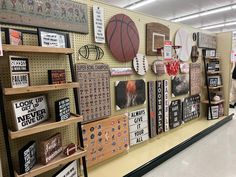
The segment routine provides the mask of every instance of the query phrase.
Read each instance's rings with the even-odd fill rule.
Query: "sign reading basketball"
[[[137,28],[135,24],[130,17],[127,16],[123,14],[117,14],[111,18],[107,26],[106,31],[106,36],[107,42],[112,54],[118,61],[123,62],[127,62],[132,61],[138,52],[140,40],[139,38],[139,34]]]

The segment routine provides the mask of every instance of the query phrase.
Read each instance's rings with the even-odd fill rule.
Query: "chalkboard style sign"
[[[183,104],[183,121],[186,122],[191,120],[195,118],[198,118],[200,115],[200,95],[196,95],[194,96],[188,97],[184,99]]]
[[[156,102],[155,85],[155,81],[152,81],[148,82],[148,110],[149,120],[148,118],[149,124],[149,134],[150,138],[152,138],[156,136],[157,134],[157,129],[156,108]]]
[[[19,157],[20,171],[21,174],[28,172],[33,168],[36,163],[37,158],[36,155],[36,142],[34,141],[32,141],[30,142],[21,149],[19,150],[18,155]]]
[[[12,101],[13,112],[15,121],[15,129],[18,130],[19,130],[31,127],[36,125],[48,119],[48,110],[46,96],[38,96],[40,97],[35,97],[27,99],[22,100],[18,100]]]
[[[149,139],[148,124],[147,111],[146,109],[143,109],[135,111],[129,113],[129,121],[130,139],[130,146],[132,146],[143,142]]]
[[[59,84],[66,83],[66,77],[65,70],[48,70],[48,80],[49,84]]]
[[[163,83],[164,96],[163,100],[164,114],[164,132],[170,131],[169,130],[169,106],[168,93],[168,89],[169,91],[168,86],[168,80],[164,80]]]
[[[74,162],[70,163],[67,165],[60,171],[51,177],[78,177],[78,170],[77,161],[72,161]]]
[[[6,43],[12,45],[23,45],[23,36],[22,32],[14,29],[7,29],[6,34]]]
[[[45,165],[47,164],[51,161],[62,152],[62,138],[60,133],[58,133],[54,135],[47,140],[41,142],[40,145],[40,160],[43,165]]]
[[[56,121],[59,121],[68,119],[70,116],[70,102],[69,98],[65,98],[60,100],[59,100],[55,102],[55,107],[56,117]]]
[[[161,134],[163,131],[163,126],[164,128],[163,123],[164,114],[163,101],[164,97],[163,92],[163,82],[164,81],[160,80],[156,82],[156,106],[157,122],[157,134]]]
[[[177,127],[181,125],[182,121],[182,116],[181,111],[182,113],[181,109],[182,111],[181,106],[181,100],[179,99],[180,100],[175,100],[171,102],[169,109],[169,119],[170,129],[176,128]]]

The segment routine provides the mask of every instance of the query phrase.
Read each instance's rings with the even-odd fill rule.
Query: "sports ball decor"
[[[141,110],[134,111],[129,113],[129,122],[130,140],[130,146],[131,146],[142,143],[143,142],[149,139],[148,127],[148,123],[147,110],[145,109],[139,109]]]
[[[156,111],[156,102],[155,85],[155,81],[149,81],[148,84],[148,110],[149,120],[148,118],[149,124],[149,134],[150,138],[152,138],[156,136],[157,134],[157,128]]]
[[[22,174],[28,172],[33,168],[36,163],[37,158],[36,153],[36,142],[34,141],[32,141],[30,142],[22,148],[20,149],[18,153],[20,165],[20,173]]]
[[[134,74],[133,73],[133,69],[131,68],[110,68],[111,77],[112,76],[126,76]]]
[[[40,97],[35,97],[27,99],[21,100],[16,100],[12,101],[13,113],[14,114],[15,128],[16,130],[20,130],[34,126],[48,119],[48,113],[49,115],[47,104],[46,96],[38,96]]]
[[[54,135],[53,136],[46,140],[41,142],[40,145],[40,160],[43,165],[45,165],[49,163],[51,161],[62,152],[62,138],[60,133],[58,133]]]
[[[146,24],[146,55],[151,56],[156,56],[157,54],[157,48],[165,47],[164,46],[164,42],[170,38],[170,29],[166,26],[162,24],[152,22],[154,23],[150,23]],[[158,56],[161,56],[161,54],[158,54]]]
[[[184,29],[182,28],[178,30],[175,37],[175,45],[177,46],[181,46],[181,48],[179,49],[175,49],[177,50],[177,54],[180,60],[183,61],[188,61],[190,57],[191,53],[192,45],[192,39],[188,32]]]
[[[198,38],[197,43],[199,48],[217,49],[215,48],[217,48],[217,40],[216,36],[211,35],[199,32],[197,36],[198,36]]]
[[[48,70],[48,80],[49,84],[59,84],[66,83],[66,77],[65,70]]]
[[[176,128],[177,127],[181,125],[182,121],[181,118],[182,120],[181,107],[181,100],[175,100],[173,101],[172,101],[169,107],[169,119],[170,129]]]
[[[168,84],[168,80],[164,80],[163,83],[164,96],[163,100],[163,104],[164,112],[163,110],[164,114],[164,132],[170,131],[169,130],[169,106],[168,91],[169,93]]]
[[[180,63],[180,73],[184,74],[188,74],[189,72],[189,68],[190,70],[189,66],[190,68],[189,63]]]
[[[174,77],[173,76],[171,81],[172,93],[172,97],[174,97],[184,95],[189,93],[189,74],[184,74],[186,75],[179,75]]]
[[[194,95],[196,96],[191,96],[184,99],[183,104],[183,121],[186,122],[191,120],[195,118],[198,118],[200,115],[200,95]]]
[[[142,76],[146,74],[148,70],[148,64],[146,56],[142,54],[137,54],[135,58],[133,60],[133,65],[134,69],[137,73],[137,74]]]
[[[178,74],[180,66],[180,61],[178,60],[172,60],[170,61],[169,61],[165,63],[166,67],[167,74],[170,76],[176,76]]]
[[[111,109],[110,88],[110,69],[108,65],[104,64],[76,64],[77,80],[80,84],[80,88],[78,90],[78,101],[80,108],[81,114],[83,115],[84,119],[85,122],[89,122],[98,119],[102,118],[109,117],[111,113]]]
[[[146,97],[145,81],[143,80],[130,80],[126,81],[117,81],[115,85],[116,106],[116,110],[118,110],[134,106],[140,105],[145,103]]]
[[[78,169],[77,162],[76,160],[74,161],[71,163],[70,163],[64,167],[64,168],[54,175],[51,177],[78,177]]]
[[[82,127],[84,146],[88,148],[86,148],[87,152],[87,163],[88,167],[94,166],[95,165],[103,161],[115,156],[124,152],[129,148],[129,128],[128,117],[125,115],[119,115],[106,119],[100,120],[96,122],[89,123],[82,126]]]
[[[197,62],[198,58],[199,58],[199,54],[198,47],[197,46],[193,46],[192,49],[191,56],[191,60],[193,63]]]
[[[201,64],[197,63],[191,63],[190,66],[190,94],[193,95],[200,94],[201,92]]]
[[[158,76],[162,76],[162,75],[166,74],[166,67],[163,61],[157,61],[159,60],[155,61],[154,61],[152,65],[152,69],[154,73]]]
[[[69,98],[65,98],[60,100],[59,100],[55,102],[55,106],[56,120],[57,121],[65,120],[69,118],[70,116],[70,102]]]
[[[163,85],[164,81],[162,80],[158,80],[160,81],[156,81],[156,107],[157,123],[157,134],[161,134],[163,131],[163,127],[164,127],[163,123],[164,115],[164,107],[163,109],[164,102],[163,104],[164,99],[163,90],[164,89]],[[168,93],[166,94],[167,98],[168,98]]]
[[[67,156],[69,156],[73,154],[77,151],[77,145],[73,144],[75,143],[71,143],[64,149],[63,153]]]
[[[138,30],[135,24],[130,17],[127,16],[123,14],[118,14],[114,16],[113,16],[108,23],[106,30],[106,37],[109,48],[112,54],[118,61],[123,62],[128,62],[133,60],[138,52],[139,48],[139,42],[140,42]]]
[[[81,55],[84,59],[91,60],[99,60],[103,58],[104,54],[104,53],[103,49],[96,45],[92,44],[88,44],[89,45],[82,46],[79,50],[80,57]]]

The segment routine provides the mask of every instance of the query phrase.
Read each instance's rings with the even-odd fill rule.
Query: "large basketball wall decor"
[[[163,102],[164,98],[163,91],[164,87],[163,89],[163,80],[160,80],[156,82],[156,107],[157,123],[157,134],[161,134],[163,131],[163,127],[164,127],[163,125],[164,111],[163,104],[164,106]]]
[[[198,47],[201,48],[216,49],[217,47],[217,40],[216,36],[211,35],[199,32],[197,36],[198,39],[197,40]]]
[[[157,48],[165,47],[164,46],[164,41],[169,40],[170,36],[170,29],[166,26],[162,24],[158,23],[149,23],[147,24],[146,25],[146,55],[151,56],[161,56],[161,54],[157,54]]]
[[[190,66],[190,94],[193,95],[200,94],[201,92],[201,64],[199,63],[191,63]]]
[[[140,105],[145,103],[146,98],[145,85],[145,81],[143,80],[129,80],[127,81],[117,81],[115,87],[116,105],[116,110],[118,110],[134,106]]]
[[[164,80],[163,83],[164,97],[163,101],[164,113],[164,132],[170,131],[169,130],[169,106],[168,91],[169,91],[168,86],[168,80]]]
[[[157,134],[157,127],[156,110],[156,100],[155,85],[155,81],[149,81],[148,84],[148,110],[149,120],[148,118],[149,124],[149,134],[150,138],[152,138],[156,136]]]
[[[76,67],[77,76],[77,80],[80,84],[80,88],[78,90],[78,101],[80,108],[81,114],[83,115],[84,119],[85,122],[89,122],[98,119],[109,117],[111,113],[110,87],[110,69],[108,65],[106,64],[77,64]]]
[[[85,147],[86,147],[87,153],[86,160],[87,158],[87,165],[90,167],[98,163],[108,159],[127,150],[129,147],[129,131],[128,116],[124,115],[119,115],[113,117],[95,122],[89,123],[82,126],[83,132],[83,139]]]
[[[170,129],[172,129],[177,127],[181,125],[182,121],[182,116],[181,111],[182,113],[181,109],[182,111],[181,106],[181,100],[179,99],[180,100],[176,100],[172,101],[169,107],[169,119]]]
[[[139,109],[141,110],[134,111],[129,113],[129,122],[130,140],[130,146],[132,146],[143,142],[149,139],[148,126],[148,121],[147,110],[145,109]]]
[[[189,74],[184,74],[186,75],[179,75],[174,77],[173,76],[171,81],[172,93],[172,97],[174,97],[184,95],[189,93]]]
[[[178,57],[181,61],[188,61],[190,59],[192,46],[192,39],[188,32],[184,29],[182,28],[178,30],[175,37],[175,45],[177,46],[181,46],[181,48],[177,49],[176,49]]]
[[[137,54],[135,58],[133,60],[133,67],[137,74],[142,76],[146,74],[148,70],[148,62],[146,56],[142,54]]]
[[[108,23],[106,30],[106,37],[109,48],[112,54],[118,61],[123,62],[127,62],[132,61],[138,52],[139,48],[139,44],[140,42],[138,30],[135,24],[130,17],[127,16],[123,14],[118,14],[114,16],[113,16]]]
[[[194,95],[196,96],[191,96],[184,99],[183,104],[183,121],[186,122],[191,120],[200,116],[200,95]]]

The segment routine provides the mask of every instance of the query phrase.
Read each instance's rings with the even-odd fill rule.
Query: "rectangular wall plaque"
[[[164,132],[170,131],[169,130],[169,106],[168,93],[168,89],[169,91],[168,86],[168,80],[165,80],[163,81],[164,85],[163,83],[164,97],[163,101],[164,113]]]
[[[155,81],[149,81],[148,84],[148,106],[149,104],[148,108],[149,122],[149,134],[150,138],[155,137],[157,134],[157,129],[156,112],[156,102],[155,85]]]
[[[180,100],[175,100],[171,102],[169,109],[169,121],[170,129],[176,128],[177,127],[181,125],[182,121],[182,116],[181,111],[182,113],[181,109],[182,111],[181,106],[181,100],[179,99]]]
[[[163,114],[164,116],[163,100],[164,102],[163,98],[164,100],[163,89],[164,89],[163,86],[163,80],[160,80],[156,82],[156,101],[157,99],[156,103],[156,107],[157,119],[157,133],[160,134],[163,132],[163,126],[164,128],[163,121],[164,117]]]
[[[78,177],[78,170],[77,161],[73,161],[73,162],[65,166],[62,170],[57,173],[58,174],[53,175],[53,177]]]
[[[48,80],[49,84],[59,84],[66,83],[66,77],[65,70],[48,70]]]
[[[93,16],[94,26],[94,30],[95,42],[98,43],[105,43],[105,37],[104,20],[104,9],[102,7],[94,6],[93,7]]]
[[[65,120],[69,118],[70,116],[70,102],[69,98],[65,98],[60,100],[59,100],[55,102],[55,106],[56,120],[57,121]]]
[[[195,118],[199,117],[200,115],[200,95],[196,95],[194,96],[188,97],[184,99],[183,104],[183,121],[186,122]]]
[[[217,48],[217,40],[216,36],[211,35],[199,32],[197,36],[198,36],[197,43],[199,48],[217,49],[215,48]]]

